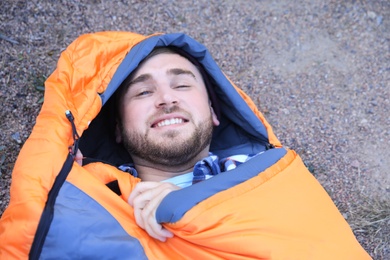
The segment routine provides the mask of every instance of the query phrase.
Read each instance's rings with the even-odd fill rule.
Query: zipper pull
[[[269,143],[267,143],[266,146],[266,150],[269,150],[275,148],[275,146],[273,144]]]
[[[69,147],[69,151],[73,158],[75,157],[78,150],[78,148],[79,138],[80,138],[78,134],[75,126],[74,119],[73,115],[70,110],[66,110],[65,113],[66,116],[69,121],[70,121],[72,129],[72,133],[74,142],[73,146]]]

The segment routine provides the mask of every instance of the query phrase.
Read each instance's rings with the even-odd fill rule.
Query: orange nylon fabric
[[[350,228],[325,191],[315,179],[307,170],[300,158],[295,152],[290,150],[279,162],[249,181],[217,194],[199,204],[186,213],[182,219],[176,223],[164,225],[176,235],[164,243],[158,241],[151,238],[135,224],[132,209],[126,202],[131,190],[138,181],[125,173],[119,172],[109,166],[98,163],[89,165],[86,170],[78,167],[82,172],[72,171],[68,179],[73,184],[84,191],[107,209],[130,235],[139,239],[149,259],[189,259],[226,259],[371,259],[356,240]],[[105,182],[99,180],[102,171],[114,176],[121,184],[122,200],[109,190],[102,187]],[[110,177],[104,181],[111,181]]]
[[[65,110],[71,110],[74,116],[78,133],[81,134],[87,127],[89,123],[100,111],[102,104],[98,94],[104,91],[120,63],[131,47],[147,37],[129,32],[102,32],[81,36],[70,45],[61,55],[56,69],[45,83],[45,91],[44,102],[33,129],[32,133],[22,148],[14,167],[10,192],[11,196],[9,207],[5,210],[0,222],[0,259],[26,259],[30,250],[37,226],[47,199],[47,195],[63,165],[68,154],[68,147],[73,144],[71,126],[65,115]]]
[[[166,226],[183,240],[173,241],[177,243],[176,248],[183,248],[184,240],[200,246],[190,248],[188,255],[195,256],[194,259],[337,259],[371,259],[360,246],[349,227],[325,191],[307,170],[299,157],[293,151],[289,151],[287,155],[276,164],[254,178],[230,189],[220,193],[202,202],[191,210],[177,223]],[[207,248],[208,255],[198,248]]]
[[[355,238],[351,230],[325,191],[309,172],[295,152],[289,151],[279,162],[250,180],[213,196],[194,207],[179,222],[165,225],[176,235],[165,243],[159,242],[151,238],[135,224],[132,208],[127,204],[127,199],[132,189],[139,180],[111,166],[101,163],[95,163],[82,167],[75,163],[67,179],[71,183],[87,194],[105,208],[121,225],[126,232],[140,241],[149,259],[355,259],[370,259],[369,255],[364,251]],[[71,127],[65,116],[65,110],[72,110],[79,135],[83,132],[100,111],[102,105],[98,93],[104,92],[115,71],[132,46],[143,40],[145,36],[127,32],[104,32],[81,36],[62,53],[56,70],[46,81],[45,101],[32,133],[22,149],[14,168],[10,204],[0,220],[0,259],[27,259],[39,220],[47,198],[48,193],[68,154],[68,147],[73,143]],[[281,147],[270,126],[249,97],[236,87],[242,97],[266,126],[271,144]],[[123,195],[118,196],[106,187],[105,183],[117,179]]]

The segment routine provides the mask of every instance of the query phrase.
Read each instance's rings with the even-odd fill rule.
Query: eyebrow
[[[168,69],[167,74],[180,75],[184,74],[192,76],[195,80],[196,78],[193,72],[179,68],[174,68],[169,70]]]
[[[193,72],[179,68],[172,68],[174,69],[169,69],[167,72],[168,75],[188,75],[192,77],[196,80],[195,74]],[[144,82],[153,78],[151,74],[142,74],[140,75],[134,79],[129,83],[129,87],[135,84]]]
[[[149,74],[141,74],[141,75],[132,80],[131,81],[129,84],[129,88],[132,85],[139,83],[145,82],[146,81],[152,78],[153,77]]]

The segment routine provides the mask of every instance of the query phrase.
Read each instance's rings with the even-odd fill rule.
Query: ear
[[[213,124],[214,126],[218,126],[220,123],[217,116],[214,111],[213,107],[210,105],[210,107],[212,118]]]
[[[116,143],[121,143],[122,141],[122,134],[120,129],[119,122],[116,122],[115,135],[116,139]]]

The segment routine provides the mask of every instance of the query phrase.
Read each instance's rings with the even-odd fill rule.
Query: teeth
[[[183,123],[183,120],[179,118],[174,118],[170,119],[167,119],[162,121],[157,124],[158,127],[166,126],[170,125]]]

